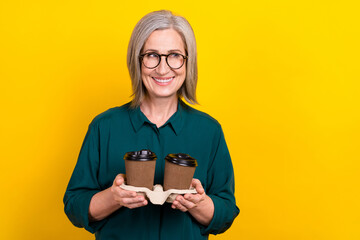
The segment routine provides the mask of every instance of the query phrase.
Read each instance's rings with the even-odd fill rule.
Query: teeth
[[[154,80],[160,83],[167,83],[171,81],[172,79],[173,81],[173,77],[168,79],[158,79],[154,77],[153,78]]]

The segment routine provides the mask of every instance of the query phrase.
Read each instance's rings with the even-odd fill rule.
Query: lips
[[[175,77],[163,78],[158,78],[152,77],[152,78],[157,84],[162,85],[168,85],[174,78]]]

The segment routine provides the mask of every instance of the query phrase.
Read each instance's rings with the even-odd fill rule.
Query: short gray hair
[[[184,82],[178,92],[178,96],[183,98],[191,104],[197,103],[196,96],[196,88],[198,75],[197,68],[197,53],[196,42],[193,30],[188,21],[184,17],[173,15],[171,11],[162,10],[152,12],[144,16],[136,25],[132,33],[128,47],[127,58],[127,64],[132,84],[133,94],[133,99],[131,105],[133,107],[139,106],[145,95],[146,89],[142,82],[141,75],[141,63],[139,57],[146,41],[152,32],[156,30],[173,29],[177,31],[182,37],[185,47],[186,55],[188,55],[186,62],[186,77]]]

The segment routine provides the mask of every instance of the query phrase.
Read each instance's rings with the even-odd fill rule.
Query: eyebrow
[[[159,53],[159,51],[155,49],[147,49],[143,52],[147,53],[148,52],[152,52]],[[167,51],[168,53],[177,52],[182,53],[182,51],[178,49],[171,49]]]

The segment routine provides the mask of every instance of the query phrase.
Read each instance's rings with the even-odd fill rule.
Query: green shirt
[[[81,149],[76,165],[64,196],[65,212],[72,223],[78,227],[82,227],[96,235],[96,239],[102,240],[117,239],[147,239],[151,240],[202,239],[207,239],[209,234],[216,234],[221,233],[228,229],[239,212],[235,202],[234,191],[234,174],[231,160],[220,124],[208,115],[192,108],[180,100],[177,111],[163,126],[159,127],[149,121],[139,108],[131,109],[129,103],[122,106],[110,109],[94,118],[90,125]],[[134,209],[123,207],[118,210],[105,219],[97,222],[89,222],[88,215],[89,204],[93,195],[111,186],[116,175],[120,173],[126,173],[123,158],[126,152],[137,151],[142,149],[149,149],[156,153],[157,157],[154,184],[163,184],[165,156],[170,153],[185,153],[197,159],[198,166],[193,177],[201,181],[207,195],[213,200],[215,208],[213,218],[209,226],[202,226],[187,212],[172,209],[169,203],[162,205],[154,205],[150,203],[146,206]]]

